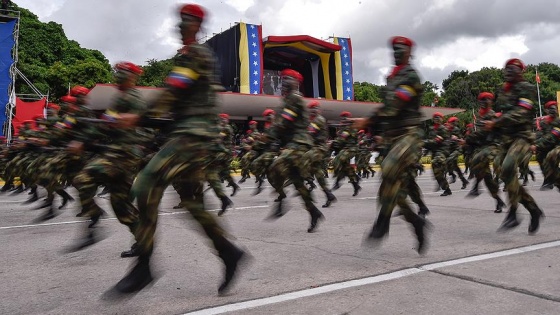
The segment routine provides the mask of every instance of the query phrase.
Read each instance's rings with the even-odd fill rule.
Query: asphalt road
[[[257,196],[252,196],[254,184],[250,179],[233,199],[235,207],[219,219],[235,239],[252,257],[240,274],[235,286],[227,296],[218,296],[217,289],[222,277],[222,264],[187,212],[172,209],[179,199],[172,189],[167,190],[161,206],[153,268],[159,278],[152,286],[129,298],[113,299],[103,294],[126,273],[133,260],[120,258],[120,252],[131,246],[132,238],[126,227],[115,220],[107,199],[96,199],[110,214],[99,225],[104,239],[93,246],[75,253],[64,252],[84,233],[86,222],[74,216],[78,211],[78,202],[73,202],[54,219],[40,225],[32,222],[42,212],[22,203],[29,195],[0,195],[0,314],[378,314],[560,314],[560,196],[558,191],[539,191],[542,175],[527,187],[546,215],[538,234],[531,236],[527,234],[528,212],[520,208],[521,225],[509,233],[495,232],[506,214],[494,214],[494,202],[486,190],[476,199],[464,198],[468,190],[460,190],[460,182],[452,184],[453,196],[441,197],[434,191],[435,183],[429,171],[417,179],[431,212],[428,218],[432,225],[428,252],[422,257],[415,252],[416,240],[405,221],[397,217],[393,218],[389,237],[378,247],[366,246],[363,241],[376,216],[376,196],[379,185],[379,177],[362,180],[363,189],[357,197],[352,197],[352,186],[346,183],[335,193],[339,201],[323,211],[326,218],[315,233],[306,233],[309,219],[300,200],[291,193],[288,202],[291,210],[283,217],[274,221],[265,220],[272,208],[274,196],[269,188]],[[220,204],[212,192],[207,192],[207,208],[217,211]],[[317,205],[324,203],[324,194],[315,191]]]

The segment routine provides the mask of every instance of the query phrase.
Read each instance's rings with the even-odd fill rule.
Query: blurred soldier
[[[419,128],[421,115],[420,106],[423,90],[422,84],[417,72],[409,63],[413,42],[407,38],[398,36],[392,38],[391,43],[394,52],[395,66],[387,79],[387,83],[383,95],[384,105],[367,120],[357,122],[355,126],[360,129],[367,126],[375,126],[382,131],[383,138],[381,139],[387,146],[387,153],[381,164],[382,183],[379,188],[379,203],[381,207],[376,221],[369,235],[369,240],[378,241],[388,234],[392,212],[397,205],[401,208],[401,212],[404,217],[413,227],[418,241],[418,252],[422,254],[426,249],[425,230],[426,220],[415,213],[406,200],[410,177],[406,175],[408,170],[413,169],[418,160],[422,143],[421,132]]]
[[[307,231],[310,233],[316,230],[319,220],[324,218],[323,214],[317,208],[314,204],[309,190],[305,187],[303,175],[304,173],[303,169],[304,165],[303,156],[312,146],[312,141],[308,133],[309,121],[308,115],[299,90],[299,85],[304,82],[301,74],[294,70],[290,69],[286,69],[281,72],[282,80],[282,101],[283,105],[281,109],[280,115],[271,128],[270,134],[270,150],[279,152],[280,148],[284,148],[278,158],[276,158],[271,166],[269,180],[279,195],[283,194],[283,188],[286,181],[290,180],[293,184],[303,200],[306,208],[310,215],[310,225]],[[276,205],[276,209],[270,218],[279,218],[285,214],[283,207],[283,199],[280,199]]]
[[[86,164],[73,180],[73,185],[79,192],[82,216],[89,216],[93,222],[86,231],[84,238],[78,241],[72,250],[79,250],[94,243],[99,239],[94,236],[94,226],[104,212],[97,204],[94,199],[98,186],[102,185],[109,189],[111,206],[119,222],[127,226],[133,235],[138,223],[138,210],[134,207],[129,198],[130,189],[141,159],[140,139],[134,127],[120,125],[121,119],[134,119],[145,113],[146,107],[139,92],[135,87],[138,79],[142,73],[142,68],[130,62],[121,62],[115,65],[115,81],[119,91],[102,117],[107,123],[98,125],[82,134],[81,138],[76,139],[69,144],[70,150],[78,155],[82,153],[85,146],[92,146],[97,155]],[[137,246],[133,245],[132,250],[121,253],[122,257],[137,256]],[[106,139],[108,143],[96,143],[94,139]]]
[[[537,232],[543,213],[529,193],[519,183],[517,176],[517,171],[533,141],[532,122],[534,115],[535,87],[523,79],[523,73],[525,66],[520,59],[511,59],[506,62],[504,73],[505,83],[496,102],[496,106],[502,111],[502,115],[498,119],[485,122],[485,129],[498,132],[501,136],[503,152],[501,162],[501,172],[500,177],[503,181],[507,190],[510,204],[510,209],[506,218],[501,225],[500,230],[509,230],[519,225],[516,214],[519,202],[531,213],[531,220],[528,230],[530,234]]]
[[[250,168],[251,164],[258,154],[257,152],[253,150],[252,146],[256,140],[260,135],[257,129],[257,122],[252,119],[249,123],[249,129],[246,133],[247,135],[243,147],[244,153],[241,158],[240,163],[241,173],[242,177],[239,181],[239,183],[245,183],[246,179],[250,178]]]
[[[357,132],[352,127],[351,113],[347,111],[343,111],[340,115],[341,119],[340,123],[342,126],[338,136],[331,145],[332,149],[337,153],[333,161],[335,180],[332,190],[336,190],[341,187],[340,182],[344,177],[348,177],[353,186],[354,190],[353,196],[357,196],[361,188],[359,184],[359,178],[351,164],[351,159],[356,156],[357,150]]]
[[[330,190],[325,179],[325,174],[323,169],[324,161],[328,154],[328,148],[327,144],[328,130],[326,119],[321,115],[319,102],[315,100],[308,103],[307,107],[309,111],[310,123],[308,129],[310,135],[313,141],[313,146],[310,150],[306,152],[303,158],[304,163],[303,168],[304,174],[304,178],[308,179],[308,182],[313,182],[313,178],[316,178],[319,185],[325,194],[327,199],[326,203],[322,206],[325,208],[328,207],[337,200],[333,193]]]
[[[501,213],[505,204],[498,195],[499,187],[497,183],[493,178],[490,168],[490,164],[500,153],[500,146],[498,136],[484,128],[484,123],[498,118],[492,107],[494,96],[491,92],[483,92],[478,95],[479,110],[476,119],[477,128],[472,130],[466,137],[466,145],[473,148],[473,156],[470,168],[470,172],[476,180],[471,190],[466,197],[477,197],[480,193],[478,187],[480,182],[483,180],[493,198],[496,200],[496,206],[495,213]]]
[[[219,74],[214,55],[209,48],[196,42],[196,35],[199,31],[205,15],[204,8],[194,4],[187,4],[180,7],[181,22],[179,26],[184,46],[174,59],[174,67],[166,79],[167,87],[154,106],[154,110],[167,111],[171,112],[175,118],[174,128],[171,132],[168,140],[140,172],[131,190],[132,196],[137,199],[140,221],[135,233],[140,254],[133,269],[116,285],[115,289],[124,293],[139,291],[153,280],[150,269],[150,258],[153,252],[154,238],[158,217],[158,208],[164,191],[173,180],[181,176],[182,185],[179,192],[183,205],[201,225],[225,265],[225,277],[218,289],[218,293],[224,293],[229,287],[244,253],[225,237],[226,233],[211,213],[205,210],[203,191],[206,169],[212,161],[211,153],[208,143],[219,137],[217,126],[217,91],[224,90],[219,83]]]
[[[452,177],[451,183],[454,183],[456,180],[456,176],[458,175],[462,182],[462,186],[461,189],[465,189],[469,182],[464,176],[458,165],[458,158],[460,154],[461,143],[463,143],[462,134],[461,130],[458,125],[459,119],[456,117],[451,117],[447,120],[449,131],[450,137],[449,154],[446,160],[447,169]],[[457,174],[455,176],[455,171]]]
[[[473,178],[473,176],[470,172],[471,163],[474,149],[473,147],[468,145],[469,144],[463,144],[462,148],[464,159],[465,169],[464,174],[470,173],[469,174],[468,180],[469,179]],[[465,132],[463,138],[464,139],[471,134],[474,130],[474,123],[470,123],[465,126]]]
[[[445,176],[446,174],[446,157],[448,153],[448,132],[442,123],[443,119],[443,114],[437,112],[433,114],[433,126],[430,130],[427,139],[423,142],[427,150],[431,151],[432,158],[431,162],[434,176],[438,184],[439,189],[443,189],[445,191],[440,196],[447,196],[452,194],[447,180]]]
[[[262,115],[265,120],[264,129],[263,133],[256,137],[253,149],[257,155],[252,162],[250,166],[250,171],[255,175],[257,183],[257,187],[254,193],[255,196],[262,191],[262,186],[264,182],[264,178],[268,176],[268,172],[273,161],[278,154],[278,152],[273,152],[267,149],[270,128],[273,124],[276,114],[274,110],[270,109],[266,109]]]
[[[560,179],[558,167],[560,160],[560,120],[557,114],[557,101],[548,101],[545,105],[548,114],[540,124],[541,128],[540,133],[532,150],[536,153],[537,159],[543,170],[544,181],[540,190],[548,190],[553,189],[555,185],[560,188]]]

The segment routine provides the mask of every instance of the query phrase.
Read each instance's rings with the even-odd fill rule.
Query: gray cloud
[[[391,56],[388,45],[389,37],[396,35],[410,36],[417,44],[414,63],[424,78],[438,85],[454,70],[464,69],[465,65],[453,59],[453,53],[459,50],[463,53],[461,58],[474,60],[495,42],[506,36],[522,36],[528,50],[523,53],[502,51],[504,61],[479,60],[468,70],[475,71],[474,67],[493,66],[500,67],[508,56],[518,56],[528,63],[550,62],[560,64],[560,53],[556,46],[560,39],[560,23],[557,16],[560,11],[560,2],[544,0],[416,0],[345,0],[348,10],[343,13],[322,17],[316,12],[303,12],[304,16],[313,17],[313,26],[298,13],[313,5],[334,6],[334,2],[315,0],[294,1],[286,0],[255,0],[243,11],[235,1],[208,0],[203,3],[210,13],[205,25],[206,35],[211,36],[230,27],[236,21],[263,24],[263,35],[285,35],[308,34],[316,37],[339,36],[352,38],[354,62],[354,80],[381,84],[391,64]],[[43,12],[35,12],[44,21],[53,21],[62,24],[68,37],[77,41],[84,47],[101,50],[112,62],[127,60],[142,64],[149,59],[165,59],[171,57],[180,45],[176,31],[178,0],[147,1],[143,0],[83,0],[79,1],[61,0],[44,1],[32,0],[17,1]],[[458,47],[461,39],[478,39],[482,39],[483,47],[472,46]],[[422,62],[428,55],[448,62],[440,67]],[[309,34],[311,28],[320,30],[318,34]]]

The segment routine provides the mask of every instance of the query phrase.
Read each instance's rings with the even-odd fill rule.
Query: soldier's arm
[[[387,90],[385,96],[384,105],[369,119],[371,124],[380,118],[397,116],[402,108],[417,100],[420,96],[423,89],[420,79],[416,72],[411,67],[407,71],[400,76],[400,80],[395,90]]]
[[[517,104],[511,104],[513,107],[513,109],[507,112],[503,113],[501,117],[494,121],[494,127],[497,128],[505,127],[509,127],[517,125],[521,125],[532,124],[532,120],[534,116],[535,93],[530,86],[524,87],[517,100]]]

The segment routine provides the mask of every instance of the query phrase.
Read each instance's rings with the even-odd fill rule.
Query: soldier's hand
[[[383,143],[383,138],[380,136],[373,136],[372,140],[373,138],[373,140],[376,144],[380,144]]]
[[[70,141],[67,146],[67,151],[68,151],[73,154],[77,155],[81,155],[83,153],[84,149],[84,145],[82,142],[74,140]]]
[[[119,115],[118,124],[119,126],[124,128],[128,128],[136,126],[140,118],[140,116],[136,114],[122,113]]]
[[[536,153],[537,149],[536,145],[531,145],[530,147],[530,151],[534,153]]]
[[[489,131],[493,129],[495,124],[495,122],[493,121],[485,121],[484,124],[484,128]]]

